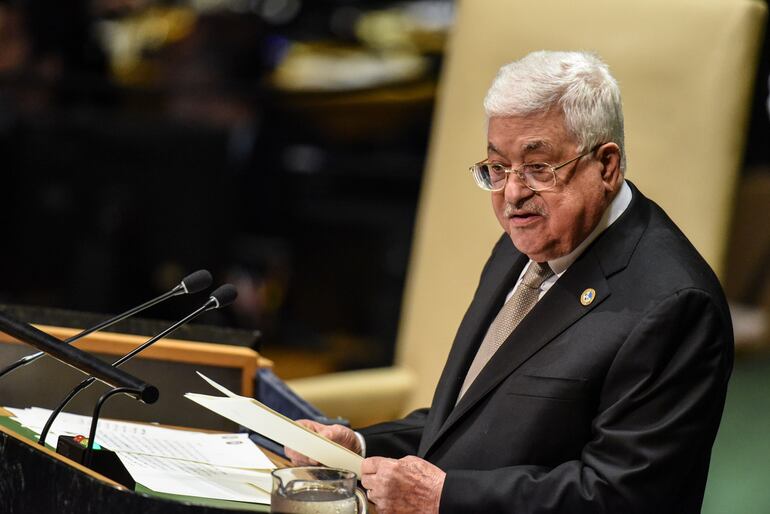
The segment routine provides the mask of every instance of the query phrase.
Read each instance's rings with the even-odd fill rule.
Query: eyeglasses
[[[560,169],[577,160],[594,152],[601,145],[597,145],[590,150],[558,165],[553,165],[544,162],[524,163],[517,168],[509,167],[497,162],[482,161],[473,165],[469,169],[477,185],[481,188],[488,191],[500,191],[504,189],[507,181],[508,174],[513,173],[531,190],[537,192],[545,191],[555,187],[557,180],[556,172]]]

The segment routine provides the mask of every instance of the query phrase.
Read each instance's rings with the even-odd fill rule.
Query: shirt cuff
[[[360,455],[365,458],[366,456],[366,443],[364,438],[363,435],[356,431],[354,431],[354,434],[358,440],[361,448]]]

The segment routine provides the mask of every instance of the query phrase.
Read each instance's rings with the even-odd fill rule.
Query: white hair
[[[584,52],[565,52],[540,51],[531,53],[519,60],[503,66],[499,71],[484,100],[484,107],[488,117],[523,116],[545,113],[558,106],[562,111],[567,129],[578,141],[582,153],[601,143],[614,142],[620,147],[620,170],[625,173],[626,163],[622,107],[619,86],[610,73],[607,65],[595,54]]]

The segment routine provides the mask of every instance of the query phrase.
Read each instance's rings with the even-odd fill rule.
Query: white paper
[[[209,384],[216,389],[228,397],[233,398],[246,398],[231,391],[225,387],[221,385],[210,379],[200,372],[196,371],[197,374]]]
[[[167,428],[143,424],[103,419],[98,422],[96,442],[103,447],[116,452],[124,452],[183,460],[222,466],[268,470],[276,468],[271,460],[249,439],[247,434],[231,434],[207,433]],[[88,435],[91,421],[91,417],[65,413],[61,413],[51,429],[57,429],[52,438],[61,435]],[[51,411],[39,408],[25,409],[8,408],[20,422],[37,433],[40,432]]]
[[[146,424],[104,419],[100,419],[97,426],[97,442],[101,441],[99,435],[108,433],[141,436],[167,436],[171,433],[183,433],[178,437],[184,437],[184,431],[177,430]],[[59,435],[67,435],[71,436],[80,435],[88,436],[92,417],[63,412],[59,414],[52,426],[46,439],[46,443],[55,448]],[[22,425],[36,433],[40,434],[52,410],[33,407],[28,409],[7,408]],[[188,432],[192,435],[196,432]]]
[[[213,434],[167,428],[143,424],[103,419],[99,421],[96,440],[100,445],[115,452],[135,481],[155,491],[173,494],[257,503],[269,504],[272,481],[270,472],[276,465],[244,434]],[[90,428],[91,417],[61,413],[47,440],[55,444],[59,435],[87,435]],[[16,419],[24,425],[39,433],[50,415],[50,410],[37,408],[23,409],[9,408]]]
[[[269,471],[255,471],[221,467],[187,461],[127,453],[117,453],[120,459],[132,477],[142,476],[137,482],[155,491],[173,494],[266,504],[270,504],[270,493],[272,478]]]
[[[212,434],[196,433],[179,437],[153,437],[106,433],[101,436],[97,433],[97,441],[101,446],[114,451],[183,460],[220,466],[272,470],[275,466],[263,452],[249,439],[247,434]]]
[[[360,477],[363,457],[298,424],[254,399],[237,395],[203,376],[203,378],[217,389],[226,394],[226,398],[190,393],[184,394],[187,398],[214,412],[277,442],[293,449],[327,466],[350,470]]]

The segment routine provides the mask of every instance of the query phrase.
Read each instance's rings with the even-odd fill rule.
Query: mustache
[[[544,206],[538,202],[536,198],[532,197],[523,200],[515,204],[508,202],[505,204],[504,215],[509,218],[515,215],[534,214],[544,216],[546,214]]]

